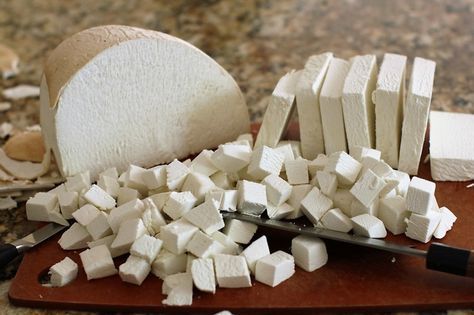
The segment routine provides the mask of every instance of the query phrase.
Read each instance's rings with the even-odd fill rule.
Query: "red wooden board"
[[[50,288],[42,286],[38,280],[51,266],[67,255],[80,264],[79,251],[65,252],[60,249],[57,236],[27,253],[12,283],[9,294],[10,300],[15,305],[46,308],[93,310],[182,312],[215,312],[225,309],[238,313],[261,313],[295,310],[299,313],[317,310],[418,310],[474,307],[474,279],[446,274],[425,269],[423,259],[400,255],[334,242],[327,242],[329,257],[328,265],[314,272],[308,273],[298,268],[293,277],[275,288],[271,288],[255,281],[251,289],[218,289],[215,295],[195,291],[192,307],[167,307],[162,305],[161,280],[150,275],[140,287],[122,282],[118,275],[103,279],[88,281],[81,267],[77,279],[71,284],[61,288]],[[437,184],[436,196],[439,204],[448,207],[458,216],[458,220],[442,242],[450,245],[474,249],[474,189],[466,189],[467,182],[441,182]],[[290,240],[293,235],[262,229],[258,233],[267,235],[272,250],[278,249],[289,250]],[[390,235],[386,240],[425,249],[427,245],[399,236]],[[419,176],[430,179],[429,164],[421,164]],[[297,126],[292,126],[288,138],[297,138]],[[426,143],[422,158],[427,154]],[[259,126],[253,126],[254,133]]]

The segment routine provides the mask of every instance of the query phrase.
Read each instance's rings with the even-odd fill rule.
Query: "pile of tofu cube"
[[[385,57],[376,86],[375,81],[376,69],[375,56],[358,56],[349,63],[325,54],[310,57],[304,70],[290,72],[279,81],[272,96],[254,146],[252,134],[244,134],[232,142],[222,144],[215,150],[205,150],[191,160],[173,162],[147,169],[132,165],[120,175],[114,167],[104,170],[94,185],[87,171],[68,178],[66,182],[48,192],[39,193],[27,201],[26,209],[29,220],[57,222],[68,226],[71,219],[75,221],[61,236],[59,244],[63,250],[83,250],[79,255],[88,280],[97,279],[118,274],[123,281],[140,285],[150,273],[163,280],[164,305],[191,305],[194,287],[203,292],[214,293],[217,288],[243,288],[252,286],[251,275],[259,282],[273,287],[293,276],[296,265],[309,273],[325,265],[328,258],[324,242],[317,238],[298,236],[293,239],[290,253],[282,251],[270,252],[266,236],[256,237],[257,225],[235,219],[224,221],[222,212],[237,212],[253,216],[265,216],[277,220],[293,220],[304,216],[315,226],[345,233],[352,233],[372,238],[385,238],[388,231],[395,235],[401,234],[424,243],[433,237],[442,238],[452,227],[456,217],[447,207],[439,207],[435,197],[435,183],[410,175],[417,172],[426,124],[422,131],[397,109],[378,114],[378,106],[400,106],[404,87],[404,60],[397,55]],[[63,286],[77,277],[78,265],[67,257],[50,268],[52,286]],[[298,110],[301,141],[281,141],[295,106]],[[411,110],[409,102],[425,105],[416,91],[419,82],[410,83],[405,112]],[[404,139],[415,139],[413,143],[404,144],[413,154],[407,168],[401,165],[406,157],[402,157]],[[414,71],[424,71],[424,80],[435,70],[415,60]],[[367,91],[379,86],[390,90],[374,90],[375,110]],[[127,260],[116,268],[113,258],[128,254]],[[375,137],[375,116],[378,127],[380,115],[395,122],[382,121]],[[394,133],[392,129],[403,119],[404,129]],[[429,79],[423,88],[431,89]]]

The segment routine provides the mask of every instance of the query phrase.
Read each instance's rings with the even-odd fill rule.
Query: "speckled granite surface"
[[[415,55],[436,60],[437,66],[432,109],[474,113],[474,1],[437,1],[433,0],[413,1],[318,1],[314,0],[284,1],[117,1],[78,0],[66,1],[53,0],[43,1],[16,0],[0,2],[0,42],[14,49],[21,57],[21,74],[13,79],[0,81],[0,90],[20,83],[39,84],[43,62],[50,51],[66,37],[85,28],[102,24],[124,24],[159,30],[187,40],[213,57],[234,76],[246,96],[252,121],[260,121],[272,90],[279,77],[289,70],[302,67],[307,57],[316,53],[331,51],[341,58],[348,58],[356,54],[375,53],[380,59],[385,51],[408,55],[410,62]],[[26,222],[23,209],[0,212],[0,233],[2,241],[9,242],[34,229],[35,224]],[[20,129],[38,122],[38,99],[14,101],[12,108],[5,113],[0,113],[0,122],[9,121]],[[55,314],[55,312],[13,308],[8,302],[6,295],[10,282],[2,280],[0,284],[0,314]]]

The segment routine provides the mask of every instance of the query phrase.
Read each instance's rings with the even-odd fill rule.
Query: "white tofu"
[[[148,232],[145,227],[142,220],[139,218],[133,218],[135,219],[130,219],[122,222],[119,229],[116,237],[110,246],[112,250],[114,250],[118,252],[123,253],[129,252],[130,248],[135,241],[136,240]]]
[[[57,195],[59,198],[59,194],[62,192],[67,192],[66,188],[64,183],[62,184],[61,184],[46,192],[48,193]]]
[[[224,145],[220,145],[218,149],[212,154],[211,159],[212,163],[220,170],[224,172],[229,173],[237,172],[247,166],[250,162],[252,155],[252,150],[247,145],[225,144]]]
[[[288,144],[281,144],[279,143],[274,149],[277,153],[281,154],[284,157],[281,171],[285,171],[285,162],[288,161],[294,160],[295,158],[291,144],[287,143]]]
[[[336,175],[328,172],[326,171],[317,171],[316,173],[316,177],[318,181],[319,187],[322,193],[323,193],[327,196],[332,197],[335,193],[337,189],[338,184]]]
[[[79,223],[84,226],[86,226],[90,223],[100,214],[100,210],[99,210],[94,206],[90,204],[86,204],[74,212],[72,214],[73,218]]]
[[[242,213],[254,215],[258,216],[262,214],[265,210],[267,203],[266,186],[261,184],[243,180],[238,183],[239,198],[238,205],[238,211]]]
[[[218,168],[212,163],[211,157],[214,152],[211,150],[203,150],[193,159],[191,164],[191,168],[193,172],[201,174],[208,177],[218,172]]]
[[[441,219],[441,213],[437,211],[433,210],[429,210],[428,212],[422,215],[416,213],[412,213],[406,221],[407,227],[405,234],[408,237],[419,241],[425,243],[430,242],[431,238],[439,224]]]
[[[134,241],[130,249],[130,254],[141,258],[145,260],[149,265],[154,261],[161,249],[163,242],[161,240],[149,235],[145,234],[140,237]]]
[[[301,148],[301,142],[296,140],[281,140],[277,146],[284,146],[288,144],[290,144],[293,152],[293,155],[295,159],[301,157],[302,157]]]
[[[115,178],[107,176],[100,176],[99,181],[98,179],[97,185],[102,189],[108,194],[114,198],[117,198],[119,194],[120,185],[117,178]]]
[[[352,222],[349,217],[344,214],[339,208],[334,208],[329,210],[325,213],[321,219],[321,222],[326,229],[332,230],[346,233],[352,230]]]
[[[375,199],[368,207],[363,204],[358,200],[354,198],[351,203],[350,208],[350,217],[359,216],[357,215],[365,214],[369,214],[374,216],[378,216],[379,202],[380,198],[375,198]]]
[[[266,193],[268,202],[276,206],[279,206],[286,202],[291,195],[292,187],[290,184],[277,175],[273,174],[270,174],[262,180],[262,184],[266,186]]]
[[[394,174],[398,181],[399,182],[396,188],[396,193],[401,196],[404,197],[406,196],[410,182],[410,178],[408,174],[400,171],[394,170]]]
[[[308,170],[311,176],[311,177],[315,177],[318,170],[319,171],[323,171],[326,166],[329,159],[325,154],[318,154],[318,156],[313,160],[308,163]]]
[[[192,209],[183,216],[189,222],[198,227],[207,234],[210,235],[215,232],[223,228],[225,224],[219,211],[218,206],[212,199]]]
[[[232,255],[236,255],[240,253],[241,252],[241,248],[240,247],[237,243],[232,240],[232,238],[223,233],[219,231],[215,231],[210,237],[217,241],[224,247],[222,253]]]
[[[443,207],[439,209],[439,210],[441,214],[440,222],[436,228],[433,234],[435,238],[439,239],[443,238],[446,234],[452,227],[457,218],[448,208],[444,207]]]
[[[196,198],[198,203],[203,203],[206,193],[216,188],[214,183],[208,176],[197,173],[192,172],[188,174],[188,175],[182,187],[182,191],[190,191]]]
[[[386,53],[383,60],[377,80],[376,88],[372,95],[373,100],[375,104],[376,124],[376,149],[382,152],[381,158],[394,168],[398,168],[398,162],[400,143],[401,128],[405,99],[405,72],[407,57],[401,55]],[[410,111],[410,115],[415,114]],[[408,135],[410,138],[414,135]]]
[[[139,191],[135,189],[127,187],[120,187],[118,191],[117,206],[120,206],[129,202],[136,199],[141,199],[142,197]]]
[[[252,147],[254,146],[254,142],[252,133],[244,133],[246,134],[242,134],[237,137],[236,141],[248,141],[248,142],[251,148]]]
[[[296,85],[302,72],[293,70],[282,77],[278,82],[271,96],[263,118],[261,126],[255,142],[255,148],[265,145],[273,148],[278,144],[285,132],[295,107],[296,89]]]
[[[335,174],[337,176],[338,184],[341,185],[346,185],[346,186],[354,184],[362,168],[362,164],[345,152],[342,151],[331,154],[324,170],[331,173]]]
[[[176,159],[166,166],[166,174],[167,186],[169,190],[180,190],[190,170],[186,165]]]
[[[328,255],[324,241],[318,238],[301,235],[292,239],[291,250],[293,256],[295,261],[296,265],[308,272],[311,272],[315,270],[320,268],[326,264],[328,259]]]
[[[213,293],[214,295],[216,288],[216,278],[214,269],[213,260],[206,258],[204,259],[201,258],[192,260],[191,273],[194,285],[201,291],[206,292]]]
[[[224,234],[237,243],[244,244],[248,244],[257,230],[258,227],[255,224],[234,219],[233,219],[225,223]]]
[[[166,165],[159,165],[148,169],[142,173],[142,180],[143,182],[146,186],[148,190],[160,189],[161,188],[166,186],[167,184],[166,169]]]
[[[53,212],[57,206],[58,202],[58,198],[56,194],[52,193],[38,192],[31,198],[26,202],[26,212],[28,220],[33,221],[41,221],[50,222],[50,212]]]
[[[362,175],[353,186],[350,190],[351,194],[360,202],[365,206],[368,207],[378,198],[381,191],[386,185],[385,181],[369,169],[368,168]]]
[[[140,218],[142,215],[145,206],[143,202],[139,199],[135,199],[124,204],[116,208],[111,210],[108,217],[108,221],[111,228],[114,233],[118,232],[120,224],[124,221],[135,218]]]
[[[340,151],[347,151],[346,139],[342,103],[342,95],[345,79],[349,70],[349,63],[343,59],[333,58],[330,63],[327,72],[321,91],[319,99],[324,139],[325,153],[329,154]]]
[[[163,283],[163,294],[168,294],[167,298],[162,301],[163,305],[176,306],[183,306],[192,304],[193,292],[193,284],[192,277],[190,273],[183,273],[179,274],[171,275],[166,277]]]
[[[246,258],[248,267],[253,274],[255,274],[255,270],[257,261],[262,258],[270,254],[270,252],[266,236],[262,236],[254,241],[244,249],[240,255]]]
[[[126,181],[126,185],[124,186],[134,189],[138,191],[143,195],[146,195],[148,189],[146,184],[144,181],[143,177],[147,172],[147,170],[141,167],[134,165],[130,165],[126,172],[127,176]]]
[[[49,213],[49,220],[50,222],[54,222],[61,225],[68,226],[69,226],[69,223],[64,218],[61,214],[59,210],[59,209],[58,205],[54,210]]]
[[[350,68],[344,83],[342,99],[345,129],[348,143],[349,150],[355,146],[360,146],[370,148],[375,147],[375,107],[372,101],[371,95],[375,88],[377,77],[377,64],[375,55],[365,55],[352,58]]]
[[[116,203],[115,199],[112,197],[105,191],[97,185],[93,184],[90,188],[83,196],[88,202],[92,204],[98,208],[102,210],[109,210],[115,207]]]
[[[122,281],[130,283],[137,285],[141,285],[146,278],[150,272],[151,268],[149,262],[142,258],[132,255],[130,255],[127,259],[125,263],[121,264],[119,267],[119,275]]]
[[[159,210],[163,210],[164,206],[166,203],[171,193],[172,192],[162,192],[160,193],[154,194],[149,196],[148,198],[153,201],[156,206],[158,209]]]
[[[303,156],[306,159],[313,160],[320,153],[324,153],[324,142],[320,110],[319,97],[320,93],[327,70],[333,57],[333,53],[324,53],[319,55],[314,55],[309,57],[301,74],[296,87],[296,94],[297,108],[299,120],[301,145]]]
[[[247,171],[255,180],[261,180],[272,173],[276,175],[280,174],[284,159],[284,156],[273,149],[267,146],[260,146],[254,150]]]
[[[206,258],[211,257],[216,254],[222,253],[225,249],[224,246],[217,241],[213,239],[209,236],[198,230],[193,236],[191,240],[187,243],[186,248],[187,251],[200,258]]]
[[[58,193],[58,201],[62,216],[66,219],[72,219],[72,213],[78,209],[78,193],[76,192],[72,192],[62,191]]]
[[[293,256],[284,252],[280,250],[264,257],[258,260],[256,264],[255,279],[260,282],[268,285],[274,287],[278,285],[284,281],[288,279],[294,274],[295,270],[295,262]]]
[[[106,277],[114,275],[118,272],[114,265],[109,249],[104,245],[100,245],[84,251],[79,254],[82,262],[83,267],[87,277],[87,280],[97,279]]]
[[[154,261],[152,265],[152,273],[156,276],[163,280],[169,275],[171,275],[183,272],[186,270],[187,256],[185,253],[177,255],[170,252],[163,248],[159,253],[157,257]]]
[[[194,207],[197,202],[196,198],[189,190],[184,192],[171,192],[171,193],[163,208],[163,212],[167,214],[171,219],[176,220],[180,218],[186,213]]]
[[[119,252],[111,249],[110,247],[112,243],[116,237],[117,236],[113,234],[94,241],[87,242],[87,246],[90,248],[97,247],[95,246],[106,245],[110,252],[112,257],[114,258],[119,256],[123,254]]]
[[[91,184],[90,174],[89,171],[85,171],[87,172],[77,174],[71,177],[67,177],[65,184],[64,182],[67,191],[75,191],[79,193],[84,190],[86,190],[86,191],[90,188]]]
[[[356,216],[350,219],[352,220],[354,233],[360,235],[371,238],[385,238],[387,234],[385,227],[382,221],[376,217],[368,214],[361,214],[363,215]]]
[[[290,205],[288,203],[284,203],[279,206],[276,206],[270,203],[267,204],[267,209],[266,209],[268,217],[271,219],[279,220],[284,218],[294,213],[295,209]]]
[[[119,175],[117,170],[116,167],[112,167],[105,170],[100,173],[99,174],[99,178],[105,176],[119,180],[118,179]]]
[[[252,286],[250,276],[249,270],[245,258],[241,256],[236,256],[223,254],[219,254],[214,256],[214,261],[216,277],[218,285],[223,288],[243,288]]]
[[[407,225],[405,221],[408,217],[410,213],[408,212],[404,198],[400,196],[394,196],[396,197],[383,198],[380,200],[378,213],[378,217],[384,224],[387,230],[388,230],[395,235],[403,234],[406,230]]]
[[[160,227],[167,224],[163,216],[154,203],[151,199],[144,199],[143,202],[145,206],[145,210],[144,210],[141,218],[145,226],[150,234],[154,235],[160,232]]]
[[[288,181],[292,185],[308,184],[309,182],[308,161],[301,158],[296,158],[298,159],[287,161],[285,163],[285,169]]]
[[[227,173],[220,171],[219,171],[211,175],[210,179],[213,181],[214,185],[220,188],[225,190],[230,189],[235,186],[234,185],[234,181],[229,177]]]
[[[312,188],[312,186],[310,185],[304,184],[306,185],[295,185],[293,186],[291,194],[287,202],[290,206],[294,209],[294,211],[284,218],[288,219],[295,219],[300,217],[304,215],[303,214],[301,210],[301,202],[306,196]]]
[[[351,206],[353,202],[355,199],[354,197],[348,189],[337,189],[336,192],[332,198],[333,202],[335,208],[337,208],[341,209],[344,213],[345,214],[350,217],[352,216],[351,211]]]
[[[68,257],[66,257],[59,262],[55,264],[49,269],[50,281],[52,287],[61,287],[66,285],[70,283],[76,279],[78,271],[78,265],[73,260]]]
[[[301,202],[301,208],[303,212],[310,221],[315,225],[317,224],[327,211],[333,207],[333,201],[323,194],[321,192],[318,188],[314,187],[312,189]]]
[[[406,196],[406,204],[409,211],[423,215],[430,211],[433,205],[434,201],[434,195],[436,184],[433,182],[423,179],[417,177],[413,177],[408,188]]]
[[[186,249],[186,246],[193,236],[198,230],[198,227],[197,227],[185,220],[181,219],[168,224],[161,227],[160,234],[160,238],[162,239],[164,248],[173,253],[178,255],[184,253]]]
[[[238,190],[225,190],[223,192],[220,204],[219,210],[224,211],[231,212],[235,212],[237,209],[238,200],[239,194]]]
[[[186,271],[187,273],[191,273],[192,263],[195,259],[198,259],[198,257],[190,253],[187,253]]]
[[[360,162],[362,162],[362,159],[366,157],[370,157],[374,159],[375,160],[380,160],[381,156],[381,152],[378,150],[373,149],[357,145],[352,147],[351,148],[350,155],[354,158]]]
[[[430,116],[430,156],[431,174],[434,180],[441,181],[468,181],[474,179],[474,148],[472,135],[474,134],[474,115],[470,114],[454,113],[431,111]]]
[[[112,231],[108,222],[107,215],[106,213],[102,212],[101,212],[85,226],[88,232],[92,237],[93,240],[97,240],[112,234]]]

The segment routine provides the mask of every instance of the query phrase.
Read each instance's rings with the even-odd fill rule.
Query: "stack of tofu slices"
[[[316,226],[342,232],[350,232],[372,238],[384,238],[388,232],[402,234],[426,244],[432,236],[442,239],[457,218],[446,206],[439,208],[434,195],[435,183],[420,178],[408,176],[417,174],[428,116],[435,68],[435,62],[415,57],[406,98],[405,93],[406,56],[386,54],[378,71],[375,55],[356,56],[349,61],[334,58],[330,52],[309,57],[304,69],[286,74],[279,81],[272,95],[254,146],[252,134],[244,134],[233,142],[222,144],[215,151],[204,150],[192,160],[177,161],[147,169],[132,165],[120,175],[115,168],[104,170],[93,185],[88,172],[69,177],[65,183],[48,192],[35,195],[25,204],[29,220],[52,221],[66,225],[70,219],[76,220],[58,241],[63,250],[83,250],[79,255],[88,280],[119,274],[123,281],[140,285],[150,272],[163,280],[164,305],[188,305],[192,303],[193,287],[204,292],[214,293],[217,286],[225,288],[242,288],[252,286],[251,275],[258,281],[275,287],[293,275],[296,265],[309,273],[321,267],[328,261],[325,245],[321,239],[298,236],[292,240],[291,254],[283,251],[270,252],[265,235],[255,239],[256,225],[236,220],[224,222],[221,211],[238,212],[255,216],[265,215],[273,219],[291,220],[305,216]],[[67,257],[50,268],[52,286],[62,286],[75,279],[79,266]],[[295,107],[298,111],[301,141],[281,141]],[[113,258],[122,255],[129,255],[125,262],[116,268]]]

